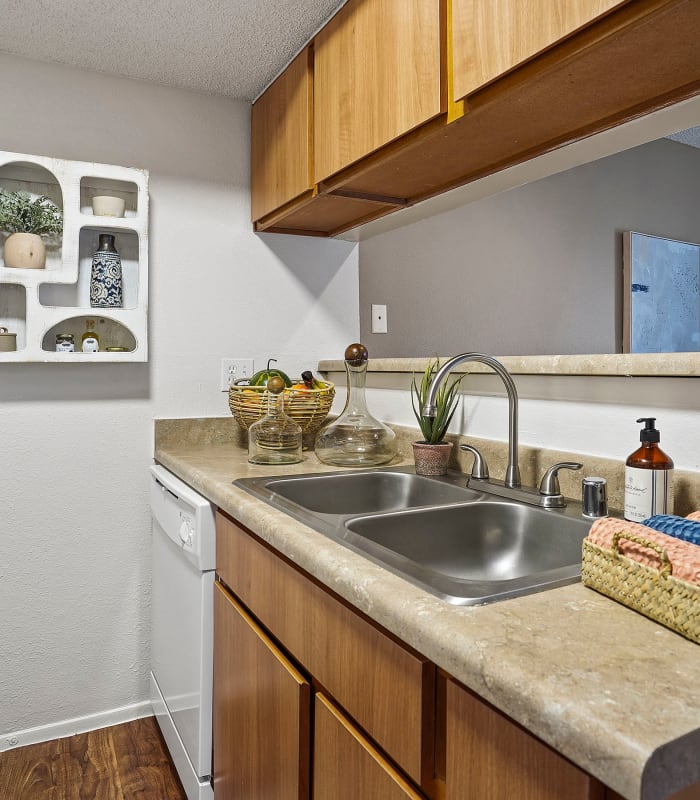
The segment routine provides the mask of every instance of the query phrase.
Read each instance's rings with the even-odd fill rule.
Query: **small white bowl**
[[[104,195],[106,196],[96,196],[91,199],[93,215],[117,217],[123,217],[125,210],[125,200],[118,197]]]

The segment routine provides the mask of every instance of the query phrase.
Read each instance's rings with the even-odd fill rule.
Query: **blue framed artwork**
[[[623,353],[700,352],[700,245],[629,231],[623,233],[624,306],[623,311]]]

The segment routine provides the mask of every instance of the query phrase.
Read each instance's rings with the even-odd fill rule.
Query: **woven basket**
[[[672,564],[663,548],[645,539],[619,530],[614,536],[612,549],[603,548],[584,538],[583,545],[582,582],[586,585],[627,606],[695,642],[700,644],[700,587],[676,578],[672,574]],[[661,563],[658,570],[639,563],[619,553],[619,543],[624,537],[656,552]]]
[[[326,382],[322,389],[285,389],[284,411],[301,427],[303,435],[315,434],[329,413],[335,392],[333,383]],[[250,425],[262,418],[267,411],[269,395],[265,386],[257,387],[242,385],[232,385],[229,389],[229,406],[234,417],[243,430],[247,431]]]

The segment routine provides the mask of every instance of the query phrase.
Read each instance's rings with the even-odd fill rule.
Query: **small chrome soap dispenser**
[[[582,510],[583,516],[590,518],[597,518],[607,516],[608,512],[607,497],[607,482],[604,478],[591,476],[583,479],[582,484]]]

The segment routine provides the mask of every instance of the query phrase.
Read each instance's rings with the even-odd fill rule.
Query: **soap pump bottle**
[[[627,458],[625,470],[625,492],[624,515],[625,519],[636,522],[640,522],[656,514],[671,514],[673,510],[673,460],[658,447],[660,433],[655,427],[655,418],[638,418],[637,423],[644,423],[644,427],[640,432],[641,446]]]

